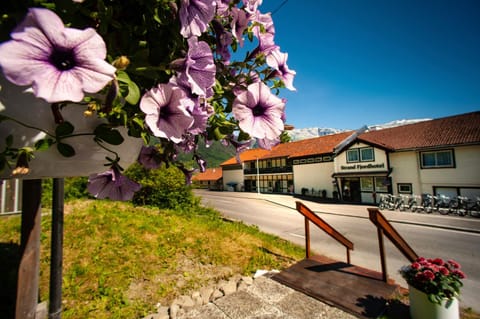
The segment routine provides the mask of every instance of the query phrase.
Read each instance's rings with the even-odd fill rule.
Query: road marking
[[[303,235],[301,235],[293,233],[287,233],[290,235],[296,237],[305,238],[305,236]]]

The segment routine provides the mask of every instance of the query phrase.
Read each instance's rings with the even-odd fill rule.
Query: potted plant
[[[453,260],[444,261],[442,258],[428,259],[420,257],[410,265],[405,266],[400,269],[400,273],[409,285],[409,290],[410,312],[412,319],[459,319],[459,309],[458,298],[460,294],[460,289],[463,285],[462,281],[466,276],[460,269],[460,264]]]
[[[190,153],[202,172],[207,164],[196,151],[201,140],[208,145],[216,140],[242,151],[257,141],[260,147],[269,148],[284,139],[285,100],[277,96],[282,88],[293,90],[294,73],[286,64],[287,56],[275,42],[275,31],[271,14],[259,11],[260,0],[144,0],[105,1],[93,0],[21,0],[4,4],[0,21],[0,178],[39,178],[89,175],[89,191],[98,198],[129,200],[140,186],[124,176],[121,171],[136,159],[147,168],[154,168],[163,163],[178,166],[189,180],[194,170],[177,161],[178,152]]]

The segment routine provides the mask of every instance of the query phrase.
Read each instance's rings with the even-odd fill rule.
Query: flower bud
[[[27,154],[22,152],[22,153],[19,154],[16,165],[15,169],[12,172],[13,175],[24,175],[28,174],[30,170],[29,167],[28,162],[28,158]]]
[[[84,111],[84,116],[87,117],[91,117],[98,108],[96,102],[90,102],[88,105],[87,110]]]
[[[128,66],[130,64],[130,60],[125,56],[121,56],[119,57],[113,61],[112,65],[118,69],[121,70],[125,70]]]

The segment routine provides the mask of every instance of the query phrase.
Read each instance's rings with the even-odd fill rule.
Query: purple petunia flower
[[[259,6],[262,4],[263,0],[243,0],[243,3],[245,7],[245,10],[250,13],[255,13],[257,10],[258,6]]]
[[[26,18],[11,34],[12,40],[0,44],[0,65],[7,79],[17,85],[25,86],[32,85],[35,96],[45,99],[49,103],[68,101],[78,102],[82,100],[85,92],[90,93],[96,93],[113,79],[116,69],[105,61],[106,55],[106,46],[102,38],[91,28],[81,30],[70,28],[65,28],[61,19],[53,12],[47,9],[33,8],[28,11]]]
[[[177,165],[177,166],[180,171],[182,171],[185,177],[185,181],[186,185],[191,185],[192,181],[193,174],[199,170],[195,168],[188,169],[182,164]]]
[[[214,19],[212,22],[213,28],[215,32],[216,42],[216,50],[217,54],[221,56],[224,64],[229,64],[231,55],[229,48],[233,41],[232,32],[226,31],[222,24],[218,20]]]
[[[182,141],[182,137],[191,126],[194,120],[187,109],[194,106],[193,101],[187,97],[185,92],[180,87],[170,84],[160,84],[146,93],[142,98],[140,102],[140,109],[146,114],[145,121],[152,132],[156,136],[169,139],[175,143]]]
[[[297,91],[293,85],[293,80],[296,74],[295,71],[289,69],[286,63],[288,57],[288,53],[283,53],[278,49],[272,51],[267,55],[266,60],[267,64],[271,67],[277,70],[278,77],[282,80],[286,88],[292,91]]]
[[[202,104],[197,100],[193,108],[189,110],[191,115],[194,119],[192,126],[188,130],[188,132],[194,135],[197,135],[205,131],[207,127],[208,118],[213,114],[213,107],[207,104]]]
[[[215,12],[215,0],[181,0],[181,6],[179,11],[181,26],[180,32],[184,38],[189,38],[193,36],[200,36],[207,28],[209,22],[213,19]]]
[[[211,89],[215,82],[216,68],[213,59],[212,51],[207,43],[203,41],[199,41],[194,36],[188,40],[189,48],[187,55],[184,61],[183,70],[178,73],[177,80],[178,84],[182,86],[191,88],[192,93],[202,96],[208,96],[210,87]]]
[[[233,18],[231,24],[232,28],[232,32],[235,37],[239,43],[242,48],[244,44],[243,33],[246,28],[247,28],[250,21],[250,19],[246,12],[234,6],[231,10],[231,14]]]
[[[111,169],[99,174],[93,174],[89,176],[87,188],[90,193],[97,198],[102,199],[109,198],[112,200],[120,200],[124,201],[132,199],[135,192],[140,190],[141,186],[120,173],[117,167],[112,167]]]
[[[272,148],[280,143],[280,138],[278,137],[274,139],[257,139],[258,145],[260,148],[268,150],[271,150]]]
[[[198,166],[199,166],[200,172],[202,173],[206,171],[207,163],[202,157],[197,154],[194,155],[194,160],[196,161]]]
[[[263,29],[257,25],[253,27],[253,31],[259,42],[258,48],[256,49],[257,53],[263,53],[266,55],[272,51],[279,48],[274,42],[275,30],[274,25],[270,13],[264,14],[257,13],[254,18],[254,22],[263,25]]]
[[[265,139],[274,140],[280,135],[284,128],[284,124],[282,120],[285,104],[282,100],[271,92],[267,85],[261,82],[251,84],[247,87],[247,91],[240,94],[234,99],[232,110],[234,116],[239,122],[239,127],[244,131],[254,137],[260,139]]]
[[[155,169],[159,167],[161,163],[161,159],[160,158],[158,149],[154,146],[142,146],[138,159],[138,162],[144,167],[148,169]]]

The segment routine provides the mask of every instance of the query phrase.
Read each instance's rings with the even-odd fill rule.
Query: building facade
[[[381,194],[419,194],[426,193],[453,196],[461,195],[473,198],[480,195],[480,111],[465,114],[415,123],[391,128],[369,131],[364,128],[357,131],[346,132],[278,145],[269,151],[254,149],[240,154],[240,163],[234,158],[222,163],[224,184],[233,182],[243,186],[235,190],[258,191],[257,184],[262,192],[291,193],[340,199],[347,202],[366,203],[377,203]]]

